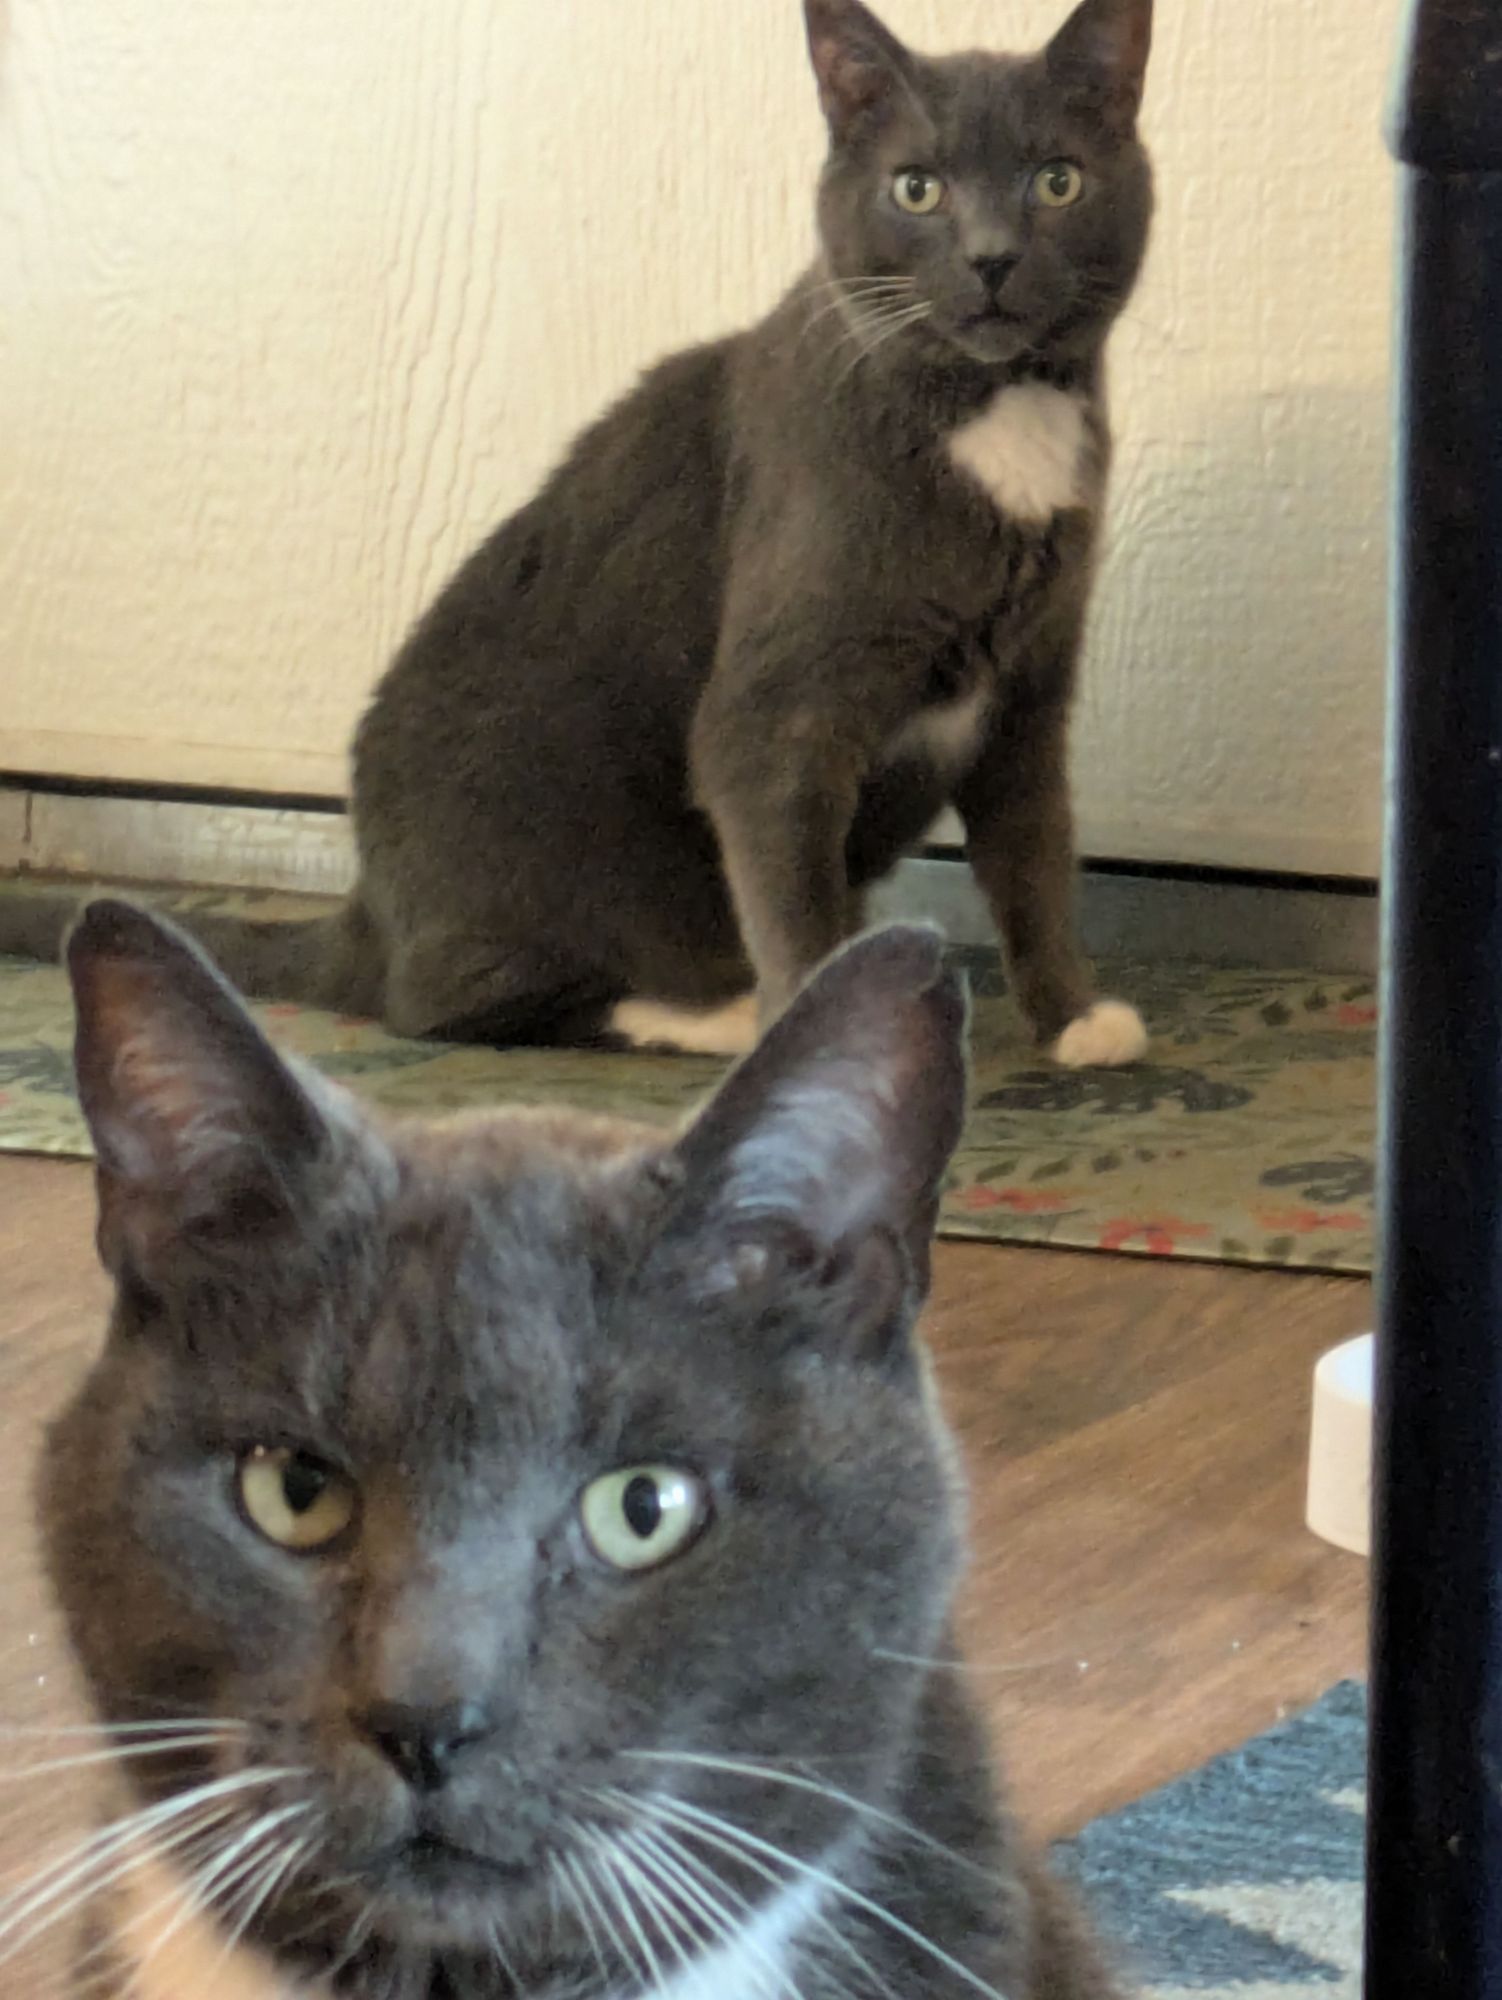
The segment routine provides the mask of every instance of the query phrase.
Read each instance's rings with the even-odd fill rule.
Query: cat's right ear
[[[100,1257],[117,1278],[130,1274],[154,1288],[167,1281],[175,1262],[194,1251],[223,1254],[263,1248],[298,1220],[318,1168],[336,1151],[335,1132],[308,1089],[272,1048],[229,985],[196,946],[171,925],[131,904],[105,898],[89,904],[67,941],[66,958],[76,1009],[75,1065],[79,1094],[97,1152]]]
[[[1051,77],[1070,99],[1089,108],[1111,129],[1125,136],[1134,128],[1141,103],[1152,38],[1153,0],[1081,0],[1047,47],[1044,57]]]
[[[859,0],[805,0],[805,14],[811,60],[817,82],[821,106],[834,139],[840,144],[854,136],[863,125],[878,118],[910,74],[912,59],[908,51]]]
[[[962,981],[944,964],[939,933],[925,927],[895,926],[860,938],[827,961],[696,1118],[670,1156],[680,1192],[666,1236],[706,1296],[748,1292],[776,1300],[791,1290],[811,1299],[827,1298],[833,1313],[849,1330],[901,1325],[927,1288],[930,1248],[943,1176],[961,1129],[966,1087],[964,1045],[967,1005]]]

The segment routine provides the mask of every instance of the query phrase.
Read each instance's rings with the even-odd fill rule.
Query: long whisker
[[[803,340],[816,325],[834,313],[845,313],[851,319],[859,318],[863,309],[897,305],[909,299],[913,288],[911,283],[900,285],[871,286],[860,290],[852,288],[842,289],[834,297],[823,302],[807,315],[799,332],[795,346],[801,345]]]
[[[839,387],[862,361],[869,359],[878,349],[908,327],[931,316],[933,308],[929,302],[913,305],[887,317],[879,331],[849,360],[836,378],[835,386]]]
[[[642,1761],[682,1765],[763,1782],[806,1793],[845,1807],[960,1866],[994,1886],[997,1880],[995,1872],[982,1866],[903,1817],[876,1806],[854,1794],[820,1780],[796,1774],[780,1766],[755,1758],[725,1758],[709,1754],[682,1751],[638,1750],[624,1753]]]
[[[23,1725],[0,1723],[0,1740],[57,1739],[105,1739],[146,1735],[166,1735],[175,1731],[230,1733],[247,1731],[248,1725],[235,1719],[206,1716],[166,1719],[160,1721],[129,1723],[94,1723],[70,1725]]]
[[[285,1846],[280,1855],[274,1853],[266,1859],[262,1872],[251,1876],[248,1893],[243,1882],[238,1893],[243,1900],[242,1910],[213,1969],[215,1973],[232,1957],[251,1925],[318,1843],[318,1834],[309,1833]]]
[[[659,1875],[645,1864],[632,1835],[628,1832],[616,1847],[615,1858],[623,1879],[633,1886],[646,1914],[655,1918],[683,1972],[686,1981],[692,1981],[694,1974],[694,1951],[703,1949],[704,1939],[700,1932],[689,1925],[679,1898],[674,1898],[664,1886]]]
[[[610,1910],[598,1892],[589,1856],[581,1851],[574,1855],[561,1857],[562,1865],[567,1867],[593,1911],[619,1962],[635,1976],[642,1977],[642,1969],[637,1964]]]
[[[210,1848],[229,1818],[228,1812],[201,1812],[152,1845],[149,1858],[142,1850],[142,1836],[133,1830],[130,1839],[100,1849],[10,1914],[0,1929],[0,1940],[10,1939],[0,1954],[0,1967],[6,1966],[49,1931],[64,1923],[101,1893],[142,1867],[144,1860],[185,1852],[202,1842]]]
[[[876,1993],[885,1996],[885,2000],[900,2000],[891,1986],[829,1917],[816,1909],[809,1912],[806,1920],[834,1945]],[[732,1896],[749,1916],[753,1910],[749,1900],[713,1872],[702,1859],[688,1851],[680,1838],[661,1825],[656,1825],[648,1837],[667,1845],[683,1867]],[[786,1889],[786,1879],[771,1868],[743,1857],[742,1864],[778,1889]],[[785,1988],[790,1983],[764,1951],[758,1954],[777,1983]],[[798,1989],[793,1986],[794,2000],[799,2000]],[[744,1949],[746,1933],[742,1930],[741,1942]]]
[[[753,1911],[748,1899],[715,1876],[666,1829],[655,1827],[637,1827],[628,1838],[645,1866],[653,1867],[660,1878],[676,1885],[680,1896],[699,1913],[700,1918],[723,1944],[750,1951],[757,1961],[757,1980],[765,1992],[790,1994],[793,2000],[801,2000],[799,1988],[780,1968],[743,1922],[738,1926],[727,1899],[733,1896],[748,1919]]]
[[[514,1991],[519,1995],[524,1990],[522,1982],[512,1961],[507,1952],[503,1941],[499,1921],[490,1923],[487,1933],[496,1958]]]
[[[296,1770],[271,1767],[234,1774],[194,1788],[160,1804],[141,1810],[94,1834],[19,1885],[0,1904],[0,1942],[21,1936],[0,1958],[0,1964],[100,1888],[130,1872],[138,1862],[138,1851],[148,1839],[158,1855],[178,1848],[203,1828],[200,1816],[204,1809],[276,1780],[300,1775]],[[30,1920],[54,1906],[80,1883],[86,1884],[82,1895],[51,1911],[35,1929],[27,1928]],[[164,1841],[158,1838],[160,1831],[186,1819],[189,1825],[176,1827]],[[105,1876],[96,1874],[102,1864],[108,1866]]]
[[[621,1874],[614,1845],[603,1835],[590,1832],[589,1844],[599,1866],[598,1877],[602,1891],[609,1894],[623,1918],[626,1926],[641,1955],[641,1962],[647,1969],[651,1989],[664,1984],[662,1967],[655,1949],[640,1922]]]
[[[747,1863],[754,1853],[796,1871],[806,1880],[820,1885],[853,1907],[858,1908],[928,1956],[988,2000],[1005,2000],[998,1990],[933,1941],[877,1901],[843,1883],[829,1871],[799,1857],[702,1808],[683,1801],[658,1798],[638,1803],[662,1815],[686,1833]]]
[[[552,1879],[557,1883],[566,1907],[573,1913],[585,1935],[590,1951],[596,1962],[603,1985],[608,1989],[611,1978],[610,1969],[593,1916],[578,1883],[568,1865],[568,1857],[555,1854],[552,1866]]]
[[[267,1857],[256,1851],[284,1823],[312,1809],[304,1805],[292,1805],[259,1815],[246,1830],[222,1846],[215,1857],[179,1887],[178,1909],[170,1922],[157,1934],[141,1963],[141,1971],[164,1952],[170,1942],[191,1920],[210,1911],[217,1897],[233,1891],[262,1867]]]
[[[133,1743],[95,1752],[0,1769],[0,1785],[8,1785],[25,1779],[52,1776],[132,1759],[163,1756],[189,1749],[207,1749],[220,1747],[224,1739],[218,1735],[200,1734],[194,1736],[180,1735],[158,1743]]]
[[[368,1942],[374,1923],[374,1910],[368,1906],[357,1911],[350,1925],[343,1950],[336,1962],[325,1971],[325,1981],[332,1989],[336,1984],[340,1974],[353,1963]]]
[[[815,283],[806,288],[811,295],[832,292],[850,294],[866,290],[875,289],[912,291],[916,286],[916,279],[909,275],[898,274],[880,275],[874,274],[847,278],[835,278]]]
[[[76,1980],[92,1966],[99,1965],[103,1970],[94,1974],[96,1979],[109,1971],[115,1960],[116,1945],[124,1934],[148,1927],[153,1920],[175,1904],[181,1895],[181,1884],[176,1883],[144,1911],[135,1913],[122,1932],[109,1932],[72,1964],[72,1976]],[[194,1869],[215,1850],[227,1825],[232,1823],[233,1807],[223,1806],[205,1816],[187,1840],[161,1851],[162,1856],[175,1850],[175,1861]],[[99,1892],[91,1885],[85,1895],[92,1896]]]

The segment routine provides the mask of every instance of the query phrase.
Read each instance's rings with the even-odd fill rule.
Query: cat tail
[[[291,1001],[365,1015],[379,1015],[384,981],[379,938],[357,893],[335,912],[310,918],[260,919],[209,911],[171,911],[173,922],[204,948],[233,985],[249,997]],[[0,953],[59,962],[66,935],[97,888],[29,894],[0,899]]]

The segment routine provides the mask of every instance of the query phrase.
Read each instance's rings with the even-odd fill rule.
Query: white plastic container
[[[1315,1534],[1343,1549],[1365,1556],[1370,1554],[1370,1525],[1374,1341],[1368,1333],[1324,1354],[1315,1370],[1306,1509],[1306,1523]]]

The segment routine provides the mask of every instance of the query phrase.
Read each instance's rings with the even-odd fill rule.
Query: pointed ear
[[[68,940],[65,953],[76,1006],[75,1068],[81,1102],[95,1142],[98,1165],[100,1255],[117,1277],[128,1269],[151,1286],[173,1256],[188,1248],[225,1250],[250,1247],[293,1220],[311,1168],[333,1150],[333,1132],[305,1087],[267,1042],[235,994],[197,947],[167,922],[125,902],[107,899],[90,902]]]
[[[1133,130],[1141,102],[1152,35],[1152,0],[1082,0],[1048,46],[1044,56],[1050,76],[1072,100],[1094,108],[1112,130],[1124,136]]]
[[[823,1283],[844,1275],[862,1297],[854,1303],[868,1320],[903,1299],[914,1304],[926,1289],[941,1180],[962,1127],[966,1082],[963,1046],[967,1007],[962,981],[943,965],[940,935],[931,929],[902,926],[872,932],[830,959],[712,1099],[674,1150],[683,1193],[672,1234],[687,1230],[714,1291],[757,1285],[788,1266]]]
[[[859,0],[804,0],[811,61],[817,80],[821,105],[833,137],[842,143],[864,123],[880,115],[900,83],[911,76],[912,59],[908,51]]]

